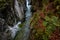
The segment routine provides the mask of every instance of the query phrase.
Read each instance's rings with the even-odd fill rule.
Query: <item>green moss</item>
[[[17,25],[21,28],[23,27],[23,24],[21,24]]]
[[[18,25],[20,29],[21,28],[25,25],[25,23],[27,22],[24,22]]]

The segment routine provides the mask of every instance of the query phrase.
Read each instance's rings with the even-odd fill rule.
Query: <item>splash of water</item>
[[[31,16],[31,10],[30,12],[31,8],[30,10],[31,6],[32,5],[27,5],[30,3],[28,2],[30,1],[26,0],[27,4],[26,2],[27,10],[25,14],[26,16],[26,23],[22,29],[20,29],[24,32],[23,33],[20,31],[21,32],[17,35],[20,36],[21,36],[20,40],[27,40],[29,36],[30,31],[29,26],[30,28],[30,21],[29,23]],[[11,36],[14,37],[15,37],[16,33],[19,29],[18,25],[22,23],[20,22],[18,22],[18,23],[11,28],[12,27],[9,27],[11,31]],[[15,1],[15,8],[17,12],[18,12],[20,17],[22,17],[21,13],[20,15],[21,12],[18,5],[18,1],[16,0]],[[21,33],[23,34],[22,37],[21,35]]]
[[[26,12],[26,17],[27,17],[31,16],[31,5],[29,5],[29,0],[26,0],[27,11]],[[27,19],[28,18],[26,18],[26,19]]]
[[[19,24],[21,24],[21,22],[19,22],[12,27],[9,26],[9,30],[11,31],[11,37],[14,38],[18,30],[19,31],[21,28],[18,27]],[[20,21],[23,17],[21,10],[22,10],[22,6],[20,10],[20,8],[17,0],[15,0],[15,5],[14,5],[16,13],[16,14],[20,19]]]
[[[17,24],[12,27],[9,26],[9,30],[11,31],[11,37],[14,38],[16,34],[16,32],[20,30],[21,28],[18,27],[19,24],[21,24],[21,22],[18,22]]]

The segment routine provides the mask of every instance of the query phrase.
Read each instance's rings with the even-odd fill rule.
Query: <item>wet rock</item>
[[[18,21],[23,21],[24,21],[25,17],[24,18],[25,14],[24,15],[25,11],[25,8],[26,10],[25,5],[25,1],[23,0],[19,0],[21,1],[18,0],[20,7],[19,5],[20,9],[21,7],[20,11],[21,9],[21,14],[23,14],[23,16],[22,20],[20,20],[20,19],[17,15],[16,10],[15,12],[14,5],[15,4],[14,1],[16,0],[8,0],[10,1],[6,0],[2,0],[4,1],[0,0],[0,40],[11,40],[12,39],[10,34],[12,33],[9,31],[9,26],[13,27]]]
[[[1,18],[0,19],[0,32],[5,31],[6,27],[7,28],[5,24],[5,20]]]
[[[9,33],[11,32],[8,33],[8,29],[7,31],[8,27],[4,19],[0,18],[0,40],[6,40],[10,39],[11,40],[11,37]]]

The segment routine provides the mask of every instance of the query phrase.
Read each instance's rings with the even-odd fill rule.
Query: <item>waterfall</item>
[[[9,26],[9,31],[10,29],[12,38],[14,38],[18,30],[19,32],[20,28],[17,26],[22,23],[20,22],[19,22],[12,27]],[[15,0],[15,5],[14,5],[16,13],[16,14],[20,19],[21,20],[23,16],[21,11],[23,10],[21,9],[20,8],[17,0]],[[22,8],[22,7],[21,6],[21,8]]]
[[[26,17],[31,16],[31,5],[29,5],[29,0],[26,0],[26,4],[27,8]]]
[[[9,30],[11,31],[11,37],[14,38],[16,34],[16,32],[18,32],[21,28],[18,27],[19,24],[21,24],[21,22],[18,22],[17,24],[12,27],[9,26]]]
[[[27,0],[26,1],[27,10],[25,14],[26,15],[26,19],[25,22],[26,22],[23,27],[22,29],[21,27],[21,29],[17,35],[18,39],[23,40],[27,40],[29,36],[30,32],[30,21],[29,23],[31,16],[31,8],[30,10],[31,6],[32,5],[28,5],[29,3],[29,1]],[[11,29],[11,34],[13,38],[15,37],[16,33],[20,28],[17,26],[22,23],[21,22],[18,22],[17,24],[12,27],[9,27],[10,31]],[[19,16],[21,19],[22,15],[20,8],[18,4],[18,2],[19,1],[15,0],[15,8],[18,14],[16,15]],[[22,34],[22,32],[23,32],[23,33]],[[21,37],[21,35],[22,35],[22,36]]]
[[[29,5],[29,0],[26,0],[26,2],[27,10],[25,14],[26,16],[26,22],[24,30],[25,30],[23,37],[23,39],[21,40],[28,40],[28,39],[30,32],[30,22],[29,22],[32,15],[31,12],[31,5]]]

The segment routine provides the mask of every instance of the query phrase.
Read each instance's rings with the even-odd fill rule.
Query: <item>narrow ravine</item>
[[[27,9],[26,7],[27,10],[25,14],[26,15],[25,22],[26,22],[23,27],[24,28],[19,28],[18,25],[22,23],[20,22],[19,22],[15,25],[13,26],[15,27],[10,28],[12,27],[9,27],[11,31],[11,36],[14,38],[17,32],[18,31],[19,31],[17,35],[17,39],[16,37],[14,40],[18,39],[16,40],[27,40],[29,36],[30,30],[29,26],[30,28],[29,24],[30,26],[30,21],[29,23],[31,16],[31,8],[30,10],[31,6],[30,4],[29,6],[29,2],[30,1],[26,0],[26,5]],[[18,2],[19,1],[15,0],[15,11],[20,15],[16,15],[20,17],[21,20],[22,18],[21,19],[22,15],[20,8],[18,4]],[[20,29],[22,30],[19,30]],[[19,37],[18,38],[18,36],[19,36]]]
[[[24,33],[23,40],[27,40],[29,36],[30,30],[29,26],[30,28],[30,21],[29,23],[31,16],[31,8],[30,10],[31,6],[30,4],[29,6],[29,2],[30,1],[26,0],[27,11],[26,12],[26,23],[24,28],[25,32]]]
[[[60,0],[0,0],[0,40],[60,40]]]
[[[29,2],[30,1],[26,0],[26,4],[27,10],[25,14],[26,16],[25,23],[23,27],[18,33],[16,38],[14,39],[17,40],[28,40],[28,39],[30,32],[30,27],[29,29],[30,25],[30,22],[29,22],[32,15],[31,14],[31,8],[30,10],[31,6],[30,4],[29,6]]]

